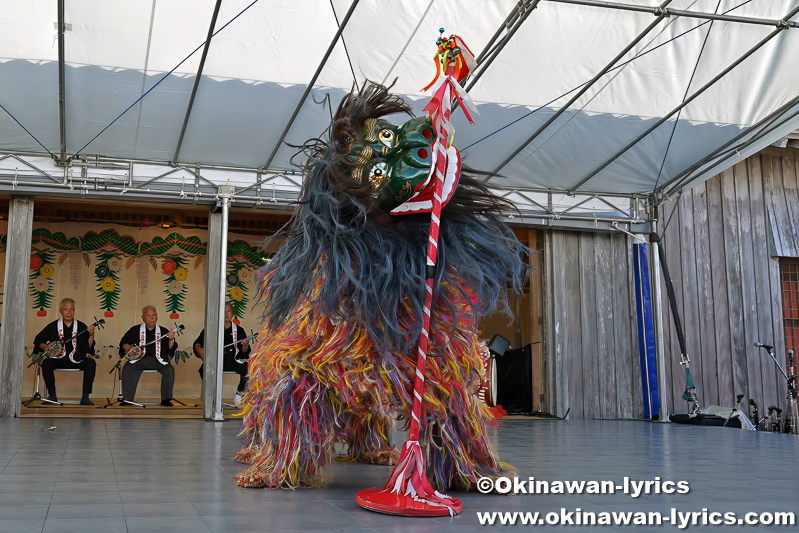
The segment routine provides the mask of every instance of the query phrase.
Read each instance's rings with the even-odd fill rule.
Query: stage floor
[[[506,420],[489,432],[503,459],[517,467],[521,478],[545,481],[612,481],[620,486],[625,476],[633,480],[687,481],[691,488],[688,494],[644,494],[635,499],[630,494],[522,494],[511,496],[455,493],[464,503],[463,514],[450,518],[404,518],[377,514],[362,509],[354,502],[357,490],[385,484],[391,468],[339,462],[332,469],[333,481],[324,488],[309,490],[265,490],[236,488],[233,477],[246,466],[230,461],[239,448],[238,420],[213,423],[200,420],[0,418],[0,532],[163,532],[362,531],[401,532],[484,531],[492,528],[479,524],[478,511],[560,513],[561,508],[597,513],[658,511],[669,517],[670,511],[745,512],[798,511],[799,437],[722,428],[705,428],[631,421]],[[563,531],[600,530],[600,526],[562,525],[537,529]],[[601,526],[603,531],[652,530],[649,526]],[[799,526],[775,527],[780,531],[799,531]],[[747,531],[753,527],[736,526],[735,531]],[[708,525],[688,529],[719,529]]]

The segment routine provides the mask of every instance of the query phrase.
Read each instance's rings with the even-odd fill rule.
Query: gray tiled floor
[[[372,513],[359,508],[354,499],[357,490],[385,484],[390,468],[344,463],[333,466],[331,482],[323,488],[311,490],[258,490],[237,488],[232,477],[244,467],[230,460],[239,447],[238,422],[211,423],[195,420],[4,419],[0,419],[0,532],[141,532],[372,531],[389,532],[486,531],[478,522],[476,511],[538,511],[543,513],[576,508],[591,512],[635,511],[668,513],[673,506],[682,511],[792,511],[798,514],[799,437],[717,428],[700,428],[643,422],[508,420],[488,430],[503,459],[517,467],[522,478],[533,476],[539,480],[611,480],[620,484],[625,475],[637,480],[689,481],[690,494],[646,494],[636,498],[622,494],[559,494],[500,496],[475,493],[456,494],[464,503],[464,513],[452,518],[425,519],[396,517]],[[594,528],[559,525],[558,531],[580,531]],[[601,528],[606,531],[632,531],[637,527]],[[776,528],[780,531],[799,531],[799,526]],[[691,526],[702,531],[709,526]]]

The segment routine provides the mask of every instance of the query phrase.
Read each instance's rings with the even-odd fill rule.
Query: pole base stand
[[[356,502],[362,507],[368,510],[380,513],[398,516],[435,517],[450,516],[450,508],[439,505],[434,505],[413,499],[411,496],[400,495],[393,493],[388,489],[371,488],[359,491],[356,496]]]

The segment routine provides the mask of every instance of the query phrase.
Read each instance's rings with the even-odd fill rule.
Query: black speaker
[[[492,338],[488,345],[488,348],[492,356],[497,357],[502,356],[510,346],[510,342],[499,334],[495,334]]]
[[[532,396],[532,345],[530,344],[522,348],[505,351],[504,355],[496,357],[497,383],[497,404],[501,405],[509,414],[531,413],[533,409]]]

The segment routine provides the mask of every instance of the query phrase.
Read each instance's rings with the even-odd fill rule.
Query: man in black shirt
[[[122,406],[134,401],[137,386],[143,370],[157,370],[161,375],[161,406],[172,406],[173,390],[175,375],[174,367],[170,364],[170,360],[175,354],[177,347],[174,332],[157,325],[157,310],[152,306],[147,306],[142,309],[142,324],[131,327],[120,340],[120,357],[124,356],[134,345],[144,346],[144,357],[135,361],[129,361],[123,366],[121,374],[123,399]],[[158,342],[153,342],[157,336],[165,336]]]
[[[225,304],[225,314],[223,346],[228,346],[224,349],[223,360],[223,371],[234,371],[240,375],[240,380],[234,400],[235,405],[240,406],[247,383],[248,364],[247,363],[251,350],[245,330],[240,326],[233,324],[234,313],[231,304]],[[204,329],[193,344],[194,352],[200,359],[204,359]],[[204,365],[200,365],[199,372],[203,379]]]
[[[76,368],[83,371],[83,380],[81,405],[95,405],[88,397],[91,393],[96,370],[96,363],[93,358],[86,355],[94,355],[94,325],[88,327],[82,322],[75,320],[75,301],[70,298],[65,298],[60,302],[59,311],[62,317],[56,321],[51,322],[35,337],[34,344],[35,348],[42,351],[48,350],[48,343],[60,340],[64,341],[64,356],[57,358],[47,358],[41,364],[42,375],[48,392],[48,399],[57,403],[57,398],[54,374],[55,368]]]

